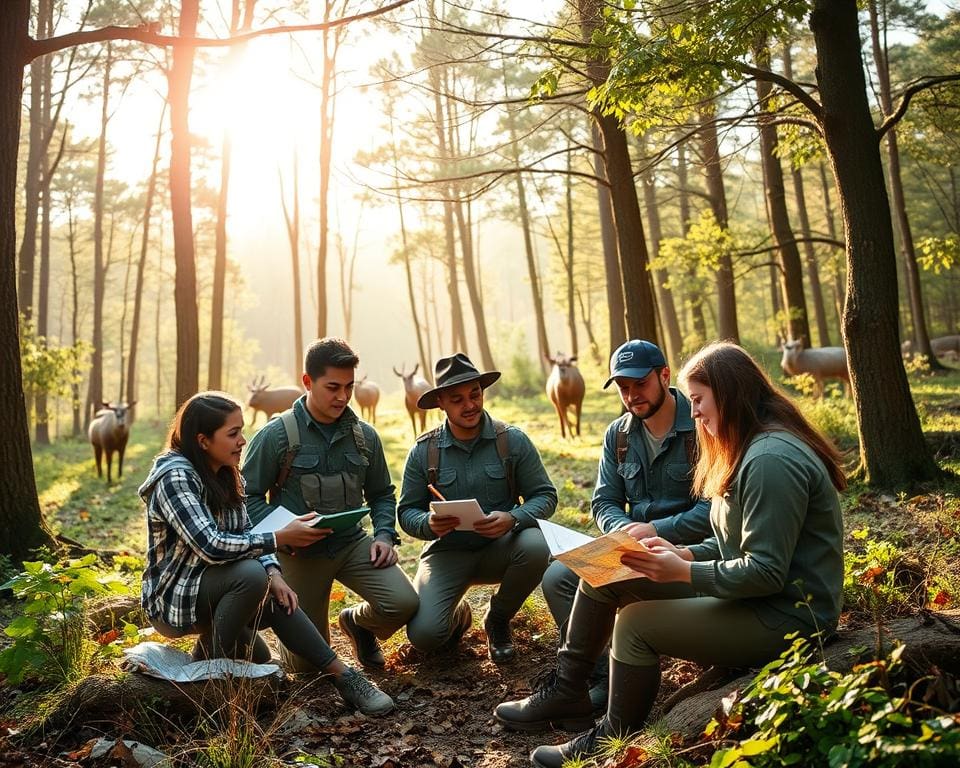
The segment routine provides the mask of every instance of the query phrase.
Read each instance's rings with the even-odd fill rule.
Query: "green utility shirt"
[[[671,387],[669,391],[676,401],[676,413],[671,431],[666,434],[657,454],[651,462],[643,432],[645,428],[641,420],[628,413],[613,421],[608,427],[605,434],[595,490],[592,499],[592,512],[598,526],[603,533],[621,529],[635,522],[652,523],[659,536],[674,543],[693,543],[701,541],[710,534],[709,501],[691,496],[692,467],[686,444],[695,437],[695,425],[691,415],[690,403],[682,393]],[[617,438],[620,431],[627,432],[627,452],[623,463],[618,463]]]
[[[329,425],[322,425],[307,412],[304,395],[292,405],[298,424],[301,444],[281,493],[280,504],[295,514],[300,515],[312,511],[304,501],[301,480],[304,476],[346,477],[357,489],[358,497],[354,506],[370,506],[374,537],[392,543],[399,543],[396,528],[396,497],[379,435],[372,426],[360,420],[348,406],[335,423],[337,427],[329,442],[323,431],[329,432]],[[266,495],[276,480],[288,446],[285,429],[280,418],[273,418],[252,437],[246,448],[242,470],[246,485],[245,491],[248,514],[255,525],[276,507],[266,501]],[[309,547],[297,551],[298,555],[331,557],[347,545],[363,537],[364,531],[359,523],[355,528],[333,534]],[[353,433],[354,423],[360,423],[364,439],[363,453],[358,450]],[[332,509],[323,511],[342,511],[354,505],[348,500],[339,510]]]
[[[439,454],[437,488],[447,500],[476,498],[484,512],[508,511],[517,519],[517,529],[535,527],[537,519],[548,519],[555,511],[558,500],[557,491],[548,476],[537,449],[521,430],[510,425],[507,429],[509,455],[513,468],[517,492],[524,501],[517,507],[511,497],[504,464],[497,453],[495,427],[485,410],[480,436],[469,445],[454,438],[445,421],[438,437]],[[470,531],[452,531],[439,540],[428,525],[429,504],[434,498],[428,490],[428,440],[422,438],[411,448],[406,461],[398,513],[400,525],[411,536],[432,542],[422,552],[458,549],[475,551],[490,543],[491,539]]]
[[[823,463],[806,443],[788,431],[770,431],[755,436],[748,447],[727,495],[713,500],[710,519],[715,536],[689,548],[696,559],[691,568],[692,586],[699,592],[721,598],[744,600],[751,603],[763,623],[772,629],[782,624],[784,614],[797,618],[815,630],[834,630],[841,610],[843,577],[842,526],[839,498]],[[809,595],[809,606],[796,604]]]

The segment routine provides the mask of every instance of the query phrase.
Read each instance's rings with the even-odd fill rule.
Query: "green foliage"
[[[37,335],[32,325],[21,316],[20,346],[23,386],[26,394],[34,396],[42,394],[51,395],[68,393],[72,385],[82,381],[82,363],[92,348],[87,342],[78,341],[71,345],[57,346],[45,337]]]
[[[42,562],[25,562],[23,571],[2,585],[0,589],[11,589],[16,597],[26,602],[22,613],[3,630],[14,642],[0,653],[0,670],[10,682],[16,684],[27,678],[34,678],[44,682],[63,683],[75,681],[86,675],[95,661],[115,654],[117,649],[109,643],[99,644],[88,637],[85,604],[90,597],[111,594],[130,594],[130,588],[115,574],[106,574],[96,569],[97,557],[91,554],[81,559],[71,559],[53,564]]]
[[[497,385],[497,395],[504,397],[520,397],[536,395],[543,392],[544,378],[540,368],[535,359],[530,356],[527,347],[526,335],[521,327],[518,325],[506,330],[506,341],[500,345],[501,350],[497,356],[498,360],[506,358],[507,365],[502,367],[503,375]]]
[[[943,271],[949,271],[960,262],[960,237],[956,234],[951,234],[944,237],[925,237],[918,242],[919,250],[917,257],[917,262],[924,270],[938,275]]]
[[[706,733],[734,740],[733,744],[714,753],[710,768],[782,766],[789,765],[821,765],[836,768],[945,765],[960,754],[960,734],[955,717],[920,700],[919,687],[891,682],[904,670],[900,660],[904,646],[897,647],[886,658],[857,666],[847,675],[832,671],[814,659],[815,653],[806,639],[797,639],[781,657],[764,667],[726,717],[711,721]]]

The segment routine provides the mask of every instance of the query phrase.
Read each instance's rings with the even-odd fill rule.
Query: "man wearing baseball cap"
[[[419,408],[440,408],[446,416],[445,423],[419,437],[407,456],[398,511],[399,524],[409,535],[431,542],[424,547],[414,583],[421,605],[406,627],[409,640],[417,649],[428,652],[456,645],[472,624],[472,612],[463,595],[472,584],[497,584],[483,619],[490,659],[501,664],[515,657],[510,621],[540,582],[550,553],[536,520],[551,517],[559,499],[535,446],[521,430],[493,419],[484,409],[484,390],[500,378],[498,371],[480,372],[464,353],[438,359],[435,369],[435,387],[419,397]],[[469,530],[458,530],[458,517],[430,512],[430,502],[441,498],[447,500],[476,499],[486,516]]]
[[[709,501],[691,496],[692,469],[696,462],[696,432],[689,402],[681,392],[669,386],[670,371],[661,349],[649,341],[634,339],[618,347],[610,358],[610,375],[603,388],[615,383],[626,412],[607,427],[592,504],[593,517],[603,533],[624,529],[637,540],[656,535],[676,544],[697,543],[710,534]],[[592,721],[592,712],[607,709],[608,654],[600,652],[608,644],[610,632],[601,629],[602,622],[592,620],[590,600],[578,592],[579,577],[557,560],[544,573],[542,590],[562,636],[557,674],[549,680],[555,690],[539,690],[527,699],[499,704],[494,715],[507,727],[533,731],[557,725],[576,729]],[[582,658],[601,658],[586,671]]]

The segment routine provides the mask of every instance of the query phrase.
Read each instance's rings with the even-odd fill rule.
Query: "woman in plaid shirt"
[[[306,547],[330,531],[309,525],[316,513],[301,516],[276,532],[253,533],[244,504],[243,485],[238,467],[244,444],[242,406],[223,393],[202,392],[189,399],[176,414],[167,440],[168,450],[159,456],[138,492],[146,504],[148,531],[147,566],[143,576],[142,605],[153,626],[167,638],[199,633],[194,658],[248,658],[260,662],[269,660],[270,652],[256,631],[271,627],[284,646],[329,674],[344,700],[367,715],[381,715],[393,709],[394,701],[356,670],[345,665],[299,607],[297,595],[285,582],[274,554],[279,547]]]

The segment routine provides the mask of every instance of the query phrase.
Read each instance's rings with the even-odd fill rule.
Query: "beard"
[[[668,390],[660,380],[660,391],[659,395],[655,400],[651,400],[636,408],[630,408],[631,413],[642,420],[650,418],[657,413],[664,404]]]

